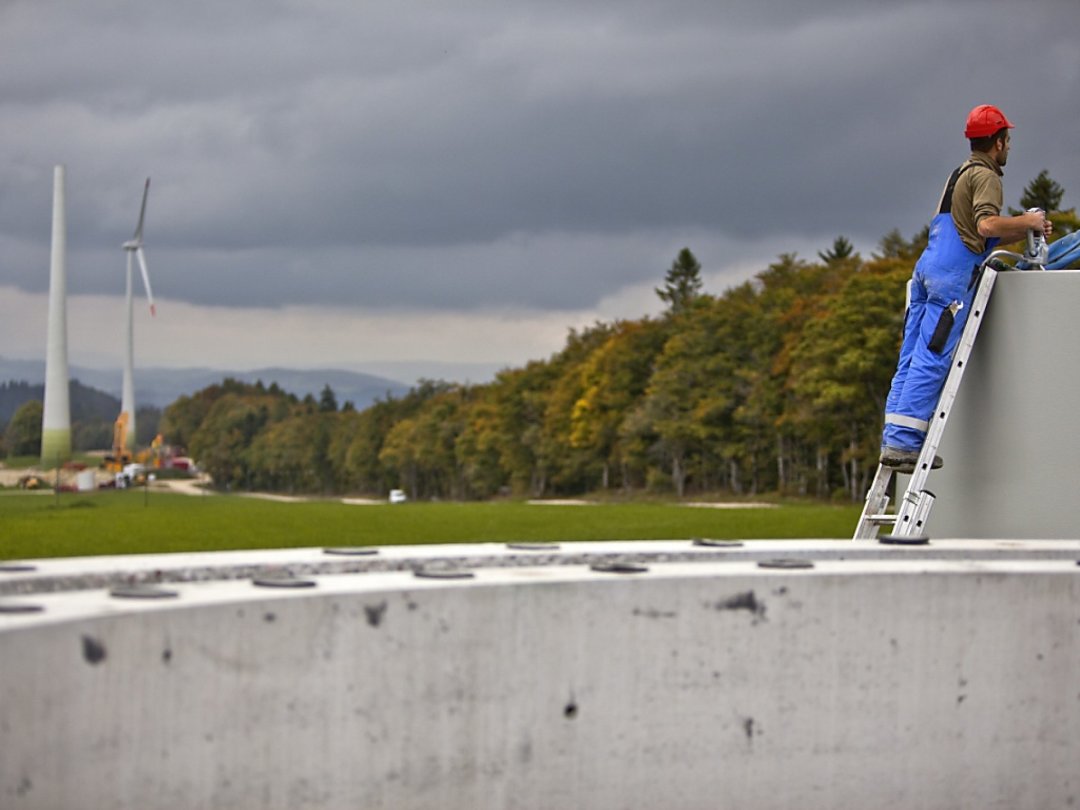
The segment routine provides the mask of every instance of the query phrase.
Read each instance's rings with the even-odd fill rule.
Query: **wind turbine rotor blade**
[[[151,315],[156,315],[156,311],[153,299],[152,291],[149,279],[147,263],[143,249],[140,245],[135,251],[140,268],[143,281],[150,307]]]
[[[150,183],[150,178],[148,177],[145,183],[144,191],[138,223],[133,239],[133,241],[137,242],[141,241],[145,216],[148,194]]]

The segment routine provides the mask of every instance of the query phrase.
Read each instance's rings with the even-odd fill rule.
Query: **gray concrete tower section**
[[[1080,271],[1031,271],[1000,273],[939,450],[946,465],[932,474],[927,487],[938,496],[926,528],[930,537],[1050,539],[1076,537],[1080,476],[1080,430],[1076,421],[1080,410]]]

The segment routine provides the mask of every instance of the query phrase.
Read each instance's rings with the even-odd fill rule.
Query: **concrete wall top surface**
[[[709,562],[755,561],[781,556],[821,560],[836,559],[1010,559],[1068,559],[1080,556],[1080,540],[1019,541],[1005,540],[935,540],[920,547],[832,540],[676,541],[525,543],[488,543],[443,545],[288,549],[62,558],[0,562],[0,596],[138,584],[240,579],[287,574],[297,576],[423,570],[429,568],[482,568],[587,565],[610,563]]]
[[[588,583],[601,587],[620,578],[676,580],[711,579],[720,585],[732,578],[745,583],[782,577],[870,577],[908,575],[988,576],[1035,574],[1080,577],[1080,548],[1074,547],[1069,554],[1056,559],[1042,559],[1037,556],[990,559],[976,557],[935,559],[917,555],[815,560],[787,555],[725,561],[669,562],[622,565],[612,567],[580,565],[503,567],[473,569],[446,569],[313,575],[300,577],[270,576],[248,580],[228,579],[29,594],[0,598],[0,635],[39,626],[84,619],[242,603],[268,604],[285,600],[323,599],[337,595],[368,596],[447,589],[469,589],[511,586],[523,588],[556,583]]]

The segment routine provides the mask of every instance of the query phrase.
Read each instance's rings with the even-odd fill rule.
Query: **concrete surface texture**
[[[304,808],[545,808],[905,808],[1063,808],[1080,804],[1080,543],[1047,544],[1029,555],[1024,544],[969,544],[968,559],[930,558],[938,543],[875,555],[822,559],[811,544],[774,542],[768,556],[639,563],[479,566],[467,572],[443,559],[442,576],[419,576],[411,570],[324,573],[298,579],[285,567],[254,580],[213,577],[152,585],[28,592],[0,597],[0,800],[3,808],[109,807]],[[607,544],[609,553],[633,554],[636,544]],[[981,560],[977,548],[993,546],[1001,553]],[[6,580],[35,572],[0,573]]]
[[[1067,538],[1076,536],[1075,491],[1080,459],[1080,432],[1075,425],[1080,406],[1080,317],[1080,271],[1033,271],[1000,273],[939,450],[945,466],[931,475],[927,487],[938,496],[926,528],[931,537],[1012,538]]]

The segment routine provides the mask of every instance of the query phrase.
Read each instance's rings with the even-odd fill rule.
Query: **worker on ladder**
[[[980,104],[968,114],[965,132],[971,147],[970,157],[950,175],[929,230],[929,241],[915,267],[909,290],[910,297],[899,360],[887,399],[880,463],[905,473],[913,471],[929,427],[929,423],[950,368],[951,357],[965,326],[981,265],[998,242],[1011,242],[1024,238],[1029,230],[1049,236],[1053,226],[1042,211],[1030,211],[1017,216],[1002,216],[1003,196],[1001,177],[1009,155],[1012,125],[998,107]],[[940,466],[941,460],[935,457],[933,467]]]

